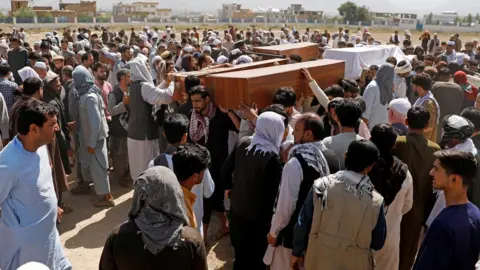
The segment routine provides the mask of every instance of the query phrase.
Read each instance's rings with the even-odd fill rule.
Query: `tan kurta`
[[[196,195],[186,188],[182,186],[181,187],[184,195],[184,199],[186,212],[187,215],[189,220],[190,226],[191,227],[196,229],[197,227],[195,214],[193,210],[193,206],[195,202],[196,198]]]
[[[437,129],[439,128],[439,124],[441,123],[443,119],[441,119],[437,120],[438,116],[438,110],[436,106],[435,102],[430,99],[427,99],[423,104],[423,105],[427,110],[430,114],[430,118],[429,122],[428,127],[433,127],[432,131],[426,132],[424,133],[426,139],[431,141],[435,143],[437,143]]]

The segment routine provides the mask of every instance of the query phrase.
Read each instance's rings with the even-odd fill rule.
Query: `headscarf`
[[[153,57],[150,64],[151,64],[151,68],[150,71],[152,78],[156,79],[157,77],[156,65],[155,62],[159,60],[163,60],[162,59],[159,55],[157,55]],[[158,81],[157,84],[159,83]]]
[[[232,64],[237,65],[244,64],[248,64],[253,62],[253,59],[247,55],[243,55],[239,57],[234,61],[234,63]]]
[[[84,66],[80,65],[75,68],[75,69],[72,74],[73,81],[75,88],[79,95],[82,95],[86,93],[92,88],[96,88],[98,92],[102,93],[101,92],[101,90],[96,87],[94,78],[90,72]]]
[[[150,73],[149,73],[147,68],[144,63],[140,59],[136,58],[127,63],[128,64],[124,67],[129,69],[131,74],[131,78],[132,82],[138,81],[152,83],[153,85],[153,80]]]
[[[443,147],[445,147],[451,139],[455,138],[461,141],[462,143],[469,139],[474,133],[474,127],[472,123],[467,119],[463,117],[456,115],[449,115],[444,118],[443,123],[443,130],[444,132],[440,144]]]
[[[40,79],[39,75],[31,68],[32,67],[27,66],[18,71],[18,73],[23,83],[26,79],[32,77]]]
[[[222,55],[220,55],[217,59],[216,63],[219,64],[229,63],[228,62],[228,58],[226,56]]]
[[[402,66],[397,65],[394,70],[396,74],[400,74],[409,73],[412,71],[412,66],[409,61],[406,61],[406,64]]]
[[[181,61],[181,66],[183,70],[187,72],[192,71],[194,71],[191,68],[191,61],[193,56],[189,54],[188,54],[184,56],[183,57]]]
[[[205,143],[207,143],[209,135],[209,128],[210,122],[216,114],[216,108],[212,99],[207,105],[207,116],[206,118],[202,115],[193,109],[192,111],[189,128],[189,133],[191,138],[194,142],[198,142],[202,137],[205,137]]]
[[[4,43],[0,43],[0,58],[5,59],[7,59],[7,53],[9,49],[8,45]]]
[[[255,132],[251,138],[251,143],[247,148],[247,152],[249,152],[253,149],[255,149],[253,154],[259,151],[264,154],[269,153],[279,154],[280,148],[285,130],[285,122],[284,124],[285,117],[273,112],[263,112],[257,119],[255,128]]]
[[[130,220],[134,221],[138,227],[146,249],[154,255],[158,254],[166,247],[176,247],[182,244],[181,235],[181,231],[184,226],[189,224],[186,213],[183,206],[184,202],[184,197],[179,183],[175,175],[170,169],[160,166],[156,166],[146,170],[140,175],[135,182],[132,204],[128,214]]]
[[[300,154],[307,164],[307,165],[311,167],[320,174],[320,177],[326,176],[330,174],[329,167],[325,157],[322,151],[328,150],[327,149],[324,144],[321,141],[311,142],[299,144],[294,146],[290,151],[289,155],[289,159],[295,155]]]
[[[393,92],[392,92],[394,81],[394,66],[388,63],[384,63],[386,64],[381,65],[378,71],[374,80],[375,80],[380,90],[380,101],[382,105],[386,105],[387,104],[392,100]]]

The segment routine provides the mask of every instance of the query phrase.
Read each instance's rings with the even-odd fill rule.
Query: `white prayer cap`
[[[252,63],[253,61],[254,60],[250,57],[246,55],[244,55],[240,56],[237,60],[234,61],[236,61],[236,65]]]
[[[140,39],[145,42],[149,41],[148,40],[148,36],[144,35],[140,35]]]
[[[448,41],[447,44],[447,46],[455,46],[455,42],[453,41]]]
[[[35,41],[33,45],[36,46],[40,46],[41,45],[41,41]]]
[[[45,63],[40,61],[37,61],[34,66],[34,68],[38,68],[40,69],[47,70],[47,67]]]
[[[221,40],[217,39],[216,38],[213,42],[213,45],[218,45],[222,44]]]
[[[210,36],[208,39],[209,42],[211,43],[215,41],[216,39],[216,37],[214,36]]]
[[[184,47],[183,50],[184,52],[188,53],[192,53],[194,51],[194,47],[188,45]]]
[[[408,111],[411,107],[411,103],[405,98],[399,98],[391,101],[389,105],[389,108],[402,115],[403,116],[407,116]]]
[[[412,71],[412,64],[411,66],[410,62],[406,61],[405,60],[406,64],[402,66],[397,65],[395,68],[395,73],[400,74],[408,73]],[[403,62],[402,60],[401,64]]]
[[[233,55],[241,54],[241,51],[239,49],[235,49],[231,51],[230,54]]]
[[[144,29],[145,30],[149,30],[149,26],[145,26]]]
[[[152,61],[152,65],[154,65],[155,62],[163,59],[162,58],[162,57],[158,55],[157,55],[153,57],[151,63]]]
[[[30,262],[28,263],[27,263],[18,268],[17,270],[48,270],[49,268],[43,264],[42,263],[34,262]]]
[[[226,56],[222,55],[220,55],[217,59],[217,64],[222,64],[227,62],[228,60],[228,58]]]
[[[463,55],[464,60],[468,60],[469,61],[470,60],[470,56],[469,56],[466,54]]]
[[[204,46],[202,50],[204,52],[212,53],[210,52],[212,52],[212,48],[209,46]]]
[[[157,46],[160,48],[167,48],[167,44],[163,43],[161,43]]]

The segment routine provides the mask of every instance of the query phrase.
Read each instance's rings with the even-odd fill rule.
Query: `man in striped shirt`
[[[5,63],[1,64],[0,65],[0,93],[3,95],[9,114],[15,102],[15,90],[19,87],[16,83],[9,80],[8,81],[8,76],[9,78],[11,72],[11,68],[9,64]]]

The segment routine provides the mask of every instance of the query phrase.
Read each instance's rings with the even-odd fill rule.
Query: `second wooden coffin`
[[[306,42],[308,43],[303,43],[287,44],[272,46],[258,47],[254,47],[253,50],[255,52],[268,54],[281,55],[281,56],[285,55],[288,57],[293,54],[297,54],[301,56],[303,61],[309,61],[313,59],[318,59],[319,51],[318,44],[312,43]],[[268,57],[264,57],[263,59],[268,59]]]
[[[189,75],[194,75],[200,78],[202,84],[208,86],[205,81],[205,77],[212,74],[219,74],[229,72],[245,70],[254,69],[265,67],[274,66],[275,62],[281,65],[287,64],[287,59],[282,59],[272,59],[245,64],[239,65],[232,67],[219,68],[202,70],[201,71],[183,72],[176,73],[174,74],[176,81],[180,83],[180,87],[182,91],[185,91],[185,87],[184,82],[185,78]]]
[[[279,87],[291,87],[296,91],[298,95],[303,93],[306,97],[312,93],[307,81],[299,69],[304,68],[308,68],[312,76],[323,89],[331,85],[336,84],[342,79],[344,75],[345,65],[344,61],[334,60],[316,60],[294,64],[263,68],[258,69],[210,75],[206,77],[207,85],[213,86],[213,93],[216,104],[232,109],[236,109],[242,100],[248,104],[256,102],[260,109],[272,104],[273,97]]]

